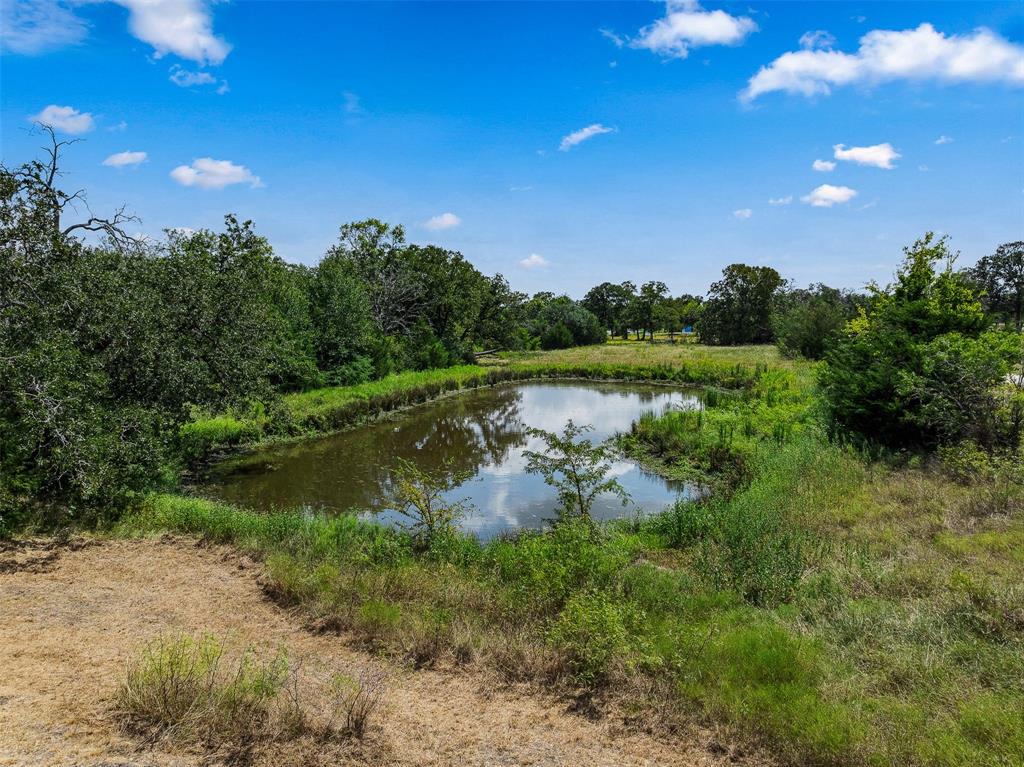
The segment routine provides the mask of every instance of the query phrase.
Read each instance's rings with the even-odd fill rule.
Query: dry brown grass
[[[258,567],[228,548],[197,547],[190,539],[110,541],[76,550],[64,549],[44,566],[0,572],[0,765],[90,765],[110,762],[182,767],[210,762],[210,757],[166,740],[148,744],[122,731],[109,711],[127,662],[158,636],[184,632],[197,637],[209,631],[222,638],[226,652],[236,658],[249,645],[270,652],[282,645],[307,676],[304,704],[312,721],[331,722],[332,701],[331,670],[342,669],[353,679],[378,672],[382,662],[349,646],[343,636],[311,633],[300,626],[297,618],[268,600],[257,584]],[[251,756],[255,765],[381,764],[394,765],[703,765],[731,763],[729,750],[706,731],[675,740],[657,738],[615,716],[592,721],[567,710],[566,701],[531,688],[497,683],[496,676],[478,673],[392,668],[387,698],[365,726],[364,738],[322,738],[314,730],[299,737],[273,740]],[[512,653],[508,662],[544,662]],[[335,730],[346,728],[344,712],[332,721]]]

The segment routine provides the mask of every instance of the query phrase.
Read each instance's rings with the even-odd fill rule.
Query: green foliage
[[[594,446],[590,440],[578,438],[593,428],[589,425],[578,426],[569,418],[561,435],[537,429],[529,429],[529,434],[544,441],[546,450],[542,452],[528,450],[523,453],[527,459],[526,472],[541,474],[546,483],[557,489],[560,503],[559,518],[564,519],[577,517],[590,520],[590,509],[595,498],[602,493],[611,493],[617,495],[625,506],[629,502],[629,496],[617,480],[608,476],[611,466],[612,448],[606,444]]]
[[[894,283],[885,289],[873,287],[869,309],[848,324],[845,337],[826,355],[827,364],[821,368],[820,383],[829,413],[835,425],[885,444],[898,446],[931,445],[967,436],[998,441],[1006,428],[1016,440],[1017,424],[997,425],[997,399],[990,391],[1009,372],[1015,355],[1019,359],[1019,348],[1004,337],[993,334],[981,335],[987,323],[977,296],[960,275],[952,270],[953,259],[944,238],[936,238],[930,233],[910,247]],[[967,403],[961,404],[957,394],[963,377],[967,384]],[[977,428],[985,433],[971,434]]]
[[[176,458],[175,435],[195,405],[214,410],[272,396],[274,387],[297,386],[316,378],[308,357],[295,275],[246,224],[227,216],[224,232],[171,236],[165,249],[145,254],[112,223],[106,247],[88,248],[73,235],[79,225],[61,222],[63,194],[52,187],[60,145],[55,143],[50,166],[32,162],[16,171],[0,170],[0,271],[4,298],[0,304],[0,422],[0,494],[11,506],[24,507],[42,501],[62,506],[64,513],[114,512],[135,494],[163,481]]]
[[[156,639],[130,666],[115,696],[115,710],[127,728],[144,732],[152,736],[170,735],[186,743],[198,741],[211,750],[227,747],[238,759],[268,737],[268,726],[274,713],[272,705],[282,691],[288,672],[287,656],[281,652],[269,662],[259,662],[247,650],[230,669],[221,642],[209,635],[197,640],[185,635]]]
[[[970,505],[972,512],[979,516],[1010,514],[1024,506],[1024,461],[1019,450],[991,452],[980,449],[976,443],[969,441],[939,447],[938,456],[944,469],[958,482],[973,488]]]
[[[589,290],[581,302],[582,306],[596,316],[606,330],[613,335],[623,335],[628,328],[627,312],[629,304],[636,291],[635,284],[627,281],[618,285],[609,282],[605,282]]]
[[[424,320],[420,318],[411,330],[406,345],[405,366],[410,369],[421,370],[447,367],[452,361],[452,355],[436,334],[429,324]]]
[[[482,560],[491,578],[502,586],[510,614],[517,617],[547,618],[558,614],[568,599],[577,591],[589,589],[607,589],[613,584],[619,572],[629,563],[631,551],[621,540],[603,537],[586,521],[573,519],[556,526],[550,532],[542,534],[525,533],[513,540],[498,539],[489,543]]]
[[[981,258],[974,267],[966,270],[966,275],[977,287],[987,311],[1009,322],[1020,332],[1024,310],[1024,240],[999,245],[994,254]]]
[[[316,266],[309,284],[311,322],[315,330],[317,362],[321,370],[326,371],[329,382],[336,384],[359,383],[369,378],[368,372],[360,379],[359,364],[366,366],[371,334],[373,330],[369,300],[363,285],[348,262],[336,252],[331,252]]]
[[[523,308],[525,325],[531,334],[541,338],[541,347],[547,349],[569,348],[569,346],[602,343],[606,340],[606,334],[599,319],[595,315],[567,296],[556,297],[548,293],[537,293]]]
[[[776,343],[785,356],[817,360],[822,358],[841,332],[847,321],[853,317],[856,302],[850,296],[838,290],[819,284],[804,290],[783,291],[776,297],[771,320]]]
[[[572,333],[565,324],[560,322],[545,330],[540,338],[540,348],[545,350],[564,349],[574,346],[575,342]]]
[[[446,459],[436,472],[427,472],[406,459],[399,459],[392,478],[393,489],[387,506],[408,521],[403,526],[421,546],[429,547],[438,535],[451,535],[457,522],[471,511],[471,506],[465,501],[450,501],[447,496],[474,475],[473,470],[455,470],[451,461]]]
[[[619,604],[603,592],[592,593],[582,592],[572,596],[552,626],[549,639],[553,644],[567,654],[570,666],[576,678],[584,684],[595,685],[606,679],[617,662],[621,664],[630,652],[632,636],[626,625],[638,623],[639,617],[631,612],[629,605]]]
[[[753,267],[742,264],[732,264],[724,269],[722,279],[712,284],[701,312],[698,329],[702,343],[717,345],[731,345],[768,342],[772,341],[771,312],[772,303],[776,292],[783,284],[782,278],[774,269],[767,267]]]

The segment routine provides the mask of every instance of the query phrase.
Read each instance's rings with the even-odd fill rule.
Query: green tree
[[[777,345],[784,356],[817,360],[822,358],[841,333],[847,321],[854,316],[857,304],[854,297],[822,284],[816,284],[804,289],[782,290],[776,296],[771,319]]]
[[[400,458],[393,474],[391,491],[388,506],[405,520],[401,525],[409,531],[420,546],[427,547],[437,535],[452,531],[460,519],[472,511],[472,506],[466,500],[450,501],[447,496],[474,475],[473,470],[455,470],[450,460],[446,461],[438,471],[430,472],[421,469],[413,463]]]
[[[742,264],[732,264],[724,269],[722,279],[712,284],[707,299],[704,303],[699,326],[700,341],[713,345],[732,345],[770,342],[773,338],[771,323],[771,308],[776,291],[784,284],[777,271],[769,267],[754,267]]]
[[[947,238],[928,233],[905,251],[905,260],[897,272],[895,282],[884,288],[869,285],[869,306],[847,325],[843,337],[826,355],[826,364],[820,368],[820,384],[829,415],[836,426],[885,444],[897,446],[931,446],[950,438],[950,416],[937,414],[943,400],[957,390],[959,377],[978,364],[985,368],[971,371],[971,390],[990,385],[1009,372],[1013,359],[1004,345],[993,347],[1002,364],[993,366],[991,354],[981,352],[974,344],[988,324],[978,297],[963,275],[952,270],[956,256],[949,251]],[[987,337],[982,346],[988,346],[993,339]],[[970,418],[980,417],[975,408]]]
[[[629,281],[618,284],[605,282],[590,289],[581,302],[581,305],[596,316],[607,331],[613,335],[622,335],[625,331],[625,318],[627,308],[636,291],[635,285]]]
[[[1021,331],[1024,308],[1024,240],[999,245],[994,254],[981,258],[975,266],[967,270],[968,277],[976,282],[983,293],[982,299],[985,307],[988,311],[1011,320],[1017,330]]]
[[[326,372],[328,381],[337,384],[352,384],[367,380],[372,373],[370,354],[374,325],[369,301],[361,281],[347,258],[338,252],[329,252],[313,271],[309,286],[310,296],[310,312],[315,335],[316,356],[320,369]]]
[[[567,296],[555,296],[550,293],[543,292],[534,295],[526,304],[524,308],[525,325],[531,335],[539,337],[543,347],[545,335],[552,344],[557,336],[561,344],[565,337],[563,333],[554,329],[560,325],[565,327],[572,339],[568,346],[603,343],[607,340],[606,334],[597,317]],[[567,348],[562,346],[551,346],[546,348]]]
[[[609,476],[613,451],[608,444],[593,445],[589,439],[580,439],[581,435],[594,429],[589,425],[577,425],[570,419],[566,424],[561,435],[537,429],[529,429],[529,435],[542,439],[546,449],[542,452],[527,450],[524,454],[527,458],[526,472],[540,474],[547,484],[557,489],[560,505],[559,518],[566,519],[578,517],[590,521],[590,511],[597,496],[607,492],[618,496],[625,506],[629,500],[629,495],[616,479]]]

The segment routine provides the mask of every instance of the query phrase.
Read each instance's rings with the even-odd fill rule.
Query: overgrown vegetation
[[[418,666],[446,662],[488,664],[513,678],[582,685],[602,696],[622,695],[649,715],[707,717],[730,724],[736,734],[766,743],[792,763],[1014,764],[1021,721],[1024,633],[1019,582],[1024,486],[1004,483],[1011,500],[993,515],[976,507],[980,484],[958,485],[934,469],[890,469],[869,463],[854,452],[825,444],[807,429],[781,444],[770,440],[750,458],[750,482],[727,497],[718,495],[703,503],[684,503],[650,520],[599,527],[568,521],[551,531],[483,544],[457,534],[436,537],[422,553],[408,534],[346,517],[312,518],[290,513],[258,515],[199,499],[159,496],[124,524],[133,532],[173,530],[233,544],[264,558],[270,579],[283,599],[301,605],[323,624],[345,629],[368,645]]]
[[[869,307],[847,326],[846,333],[828,353],[820,377],[823,399],[836,426],[884,445],[900,447],[930,447],[969,438],[990,448],[1018,446],[1021,436],[1022,402],[1017,385],[1010,389],[1003,386],[1012,372],[1019,378],[1024,351],[1019,333],[985,332],[990,324],[978,297],[964,277],[953,270],[953,259],[944,240],[929,234],[911,246],[893,284],[885,288],[873,286]]]

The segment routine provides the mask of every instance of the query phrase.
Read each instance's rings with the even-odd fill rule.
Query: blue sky
[[[97,213],[128,202],[149,236],[171,227],[216,228],[227,211],[252,220],[286,260],[315,264],[345,222],[373,216],[405,225],[409,239],[458,249],[484,272],[503,272],[517,290],[561,290],[577,297],[599,281],[662,279],[674,293],[704,292],[725,265],[738,261],[775,266],[787,279],[855,288],[890,276],[904,246],[928,229],[948,233],[967,265],[1005,241],[1024,238],[1024,4],[1014,3],[775,2],[475,3],[204,2],[200,0],[4,1],[0,110],[3,161],[11,166],[32,156],[41,139],[29,133],[32,117],[41,115],[82,141],[67,153],[65,185],[86,188]]]

